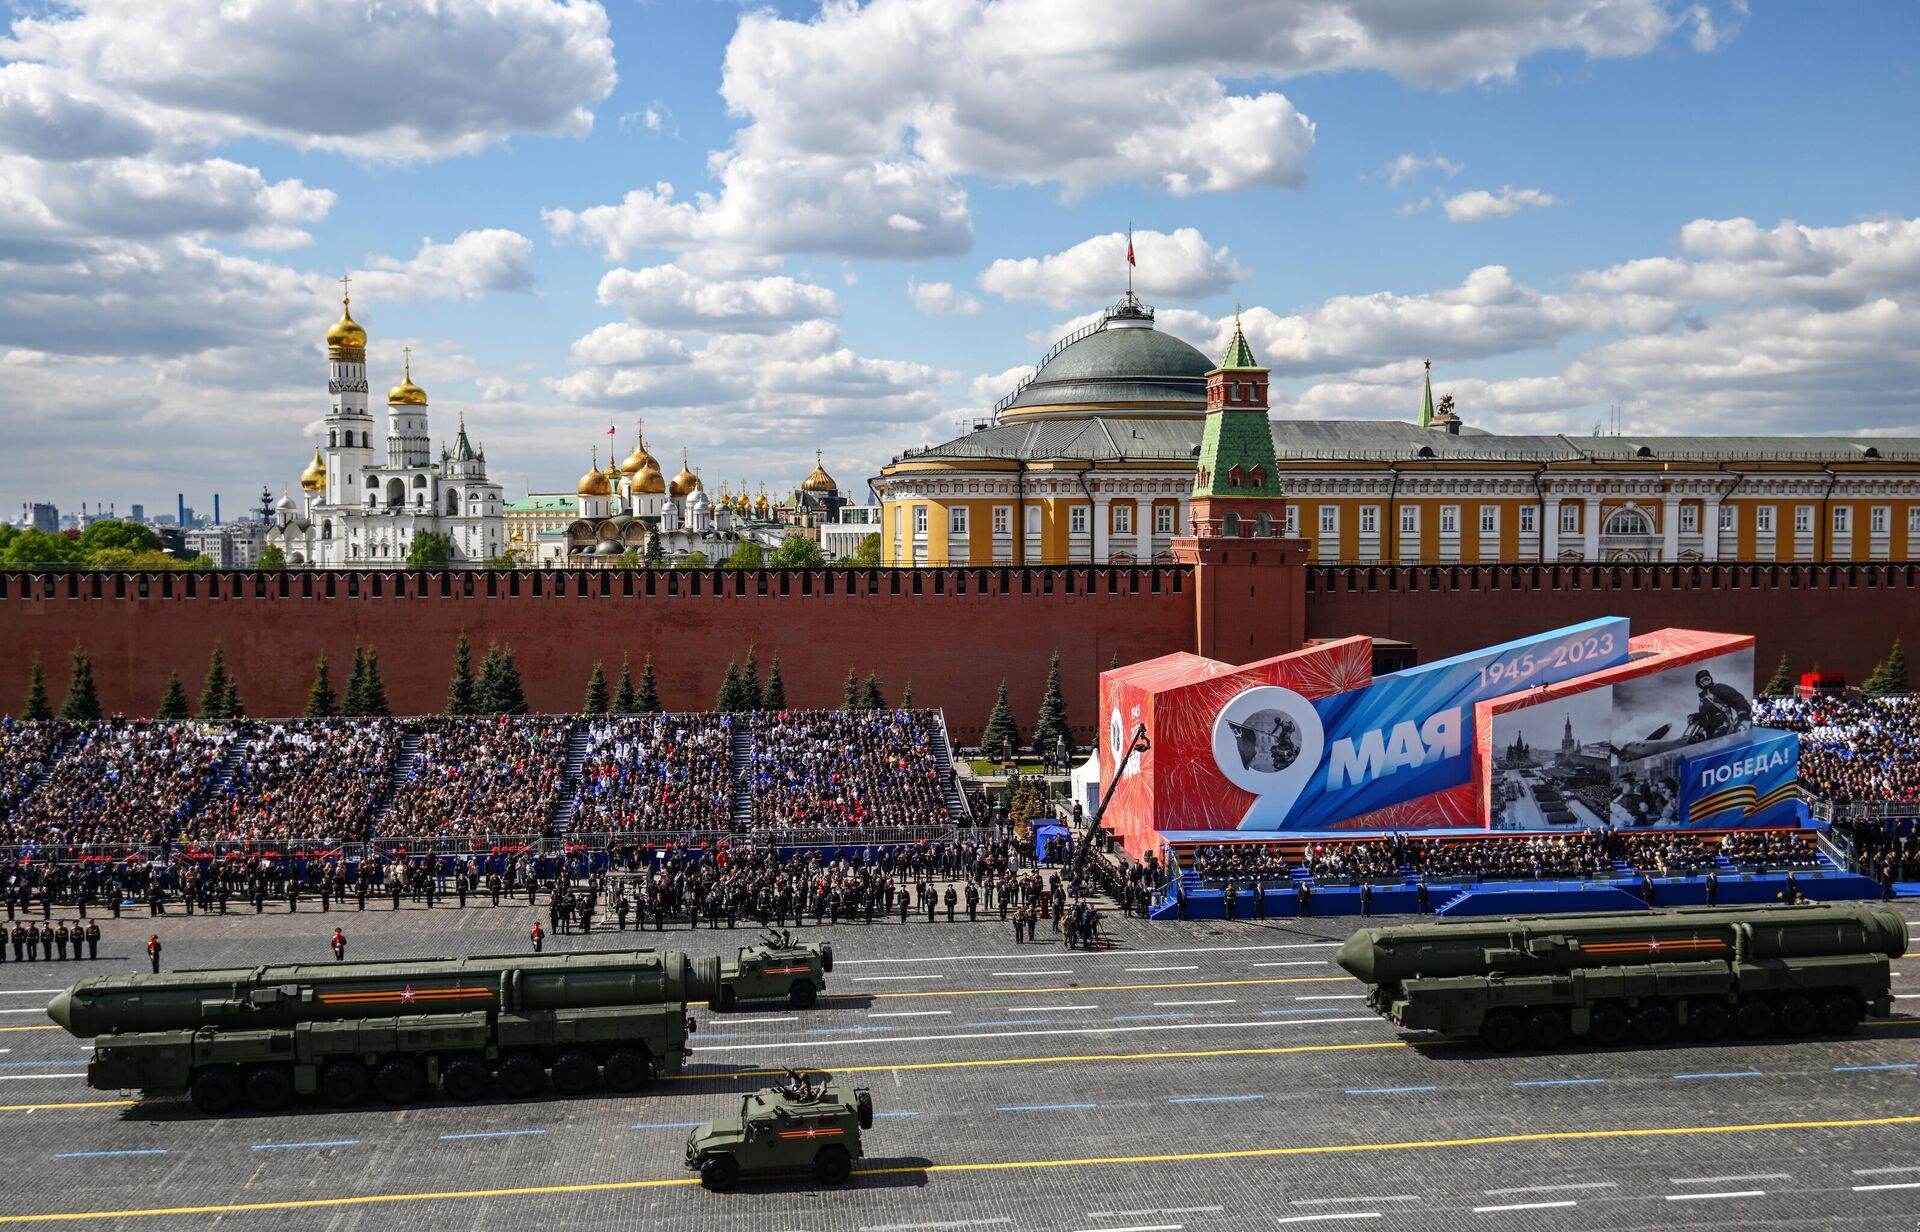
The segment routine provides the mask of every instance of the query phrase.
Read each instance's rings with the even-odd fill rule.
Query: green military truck
[[[730,1012],[741,1002],[786,999],[794,1008],[811,1008],[826,985],[825,974],[833,968],[833,952],[830,943],[798,944],[787,930],[776,929],[767,931],[758,943],[739,947],[736,959],[722,965],[719,988],[711,1007],[718,1012]]]
[[[95,1040],[87,1085],[104,1090],[137,1089],[147,1096],[187,1094],[203,1113],[218,1114],[241,1104],[274,1111],[306,1095],[343,1108],[375,1096],[390,1104],[408,1104],[435,1087],[451,1099],[467,1102],[492,1092],[523,1099],[551,1086],[561,1094],[581,1094],[599,1085],[622,1092],[640,1089],[657,1074],[678,1072],[689,1055],[687,1001],[711,998],[719,986],[719,962],[670,951],[632,951],[270,966],[99,977],[80,981],[51,1001],[48,1017],[77,1037]]]
[[[823,1074],[817,1087],[807,1075],[787,1069],[790,1084],[743,1096],[738,1114],[704,1123],[688,1136],[684,1157],[686,1168],[698,1172],[702,1186],[717,1191],[731,1190],[742,1176],[803,1175],[809,1173],[822,1184],[839,1185],[850,1177],[853,1160],[863,1156],[861,1131],[872,1128],[873,1108],[869,1089],[835,1090]]]
[[[1903,918],[1890,909],[1811,904],[1501,919],[1359,930],[1340,947],[1335,961],[1368,986],[1368,1006],[1400,1027],[1479,1039],[1492,1049],[1559,1048],[1571,1038],[1594,1044],[1661,1043],[1680,1032],[1707,1042],[1733,1033],[1748,1038],[1850,1033],[1866,1015],[1891,1012],[1890,960],[1905,954],[1909,935]]]

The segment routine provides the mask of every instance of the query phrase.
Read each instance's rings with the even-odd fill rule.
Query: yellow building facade
[[[1887,437],[1498,435],[1466,427],[1445,402],[1434,412],[1430,382],[1408,398],[1420,420],[1271,421],[1290,535],[1310,541],[1315,562],[1335,564],[1911,560],[1920,558],[1920,439]],[[952,441],[899,455],[872,483],[883,504],[882,555],[888,566],[1171,563],[1171,539],[1185,532],[1205,409],[1206,355],[1154,327],[1152,310],[1130,299],[1055,347],[1036,371],[996,407],[992,421]]]

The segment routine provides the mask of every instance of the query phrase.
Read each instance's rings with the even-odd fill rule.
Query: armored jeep
[[[833,952],[830,943],[798,944],[786,929],[767,930],[756,944],[739,947],[736,960],[722,964],[720,984],[710,1007],[718,1012],[729,1012],[739,1003],[784,998],[795,1008],[810,1008],[826,985],[825,974],[833,968]]]
[[[821,1073],[817,1086],[810,1076],[786,1069],[790,1083],[743,1096],[738,1115],[713,1119],[690,1133],[685,1150],[685,1167],[699,1173],[701,1185],[712,1191],[727,1191],[743,1176],[810,1175],[821,1184],[840,1185],[850,1177],[854,1159],[863,1156],[861,1131],[872,1127],[873,1111],[869,1089],[856,1087],[850,1093],[829,1086],[830,1076]]]

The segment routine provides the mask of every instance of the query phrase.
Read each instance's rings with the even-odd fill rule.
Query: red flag
[[[1134,247],[1130,231],[1129,230],[1128,243],[1126,257],[1129,266],[1137,266]]]
[[[617,430],[616,426],[610,425],[606,434],[611,435],[617,435]]]

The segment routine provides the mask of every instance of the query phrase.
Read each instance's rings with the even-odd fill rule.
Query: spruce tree
[[[650,654],[645,661],[635,701],[636,712],[647,714],[658,714],[662,712],[662,706],[658,691],[652,660]]]
[[[851,665],[843,685],[843,710],[852,711],[860,708],[860,683],[855,670]]]
[[[23,705],[22,718],[31,721],[51,720],[53,714],[45,684],[43,663],[37,654],[31,662],[29,684]]]
[[[722,713],[733,713],[742,709],[742,683],[739,667],[736,661],[729,660],[716,700],[716,710]]]
[[[229,721],[247,718],[246,707],[238,692],[236,680],[229,674],[221,702],[222,717]]]
[[[1887,658],[1877,665],[1860,685],[1863,694],[1876,697],[1904,694],[1908,691],[1907,675],[1904,660],[1904,649],[1897,638]]]
[[[754,647],[750,645],[743,669],[740,674],[740,709],[744,711],[757,711],[763,708],[764,694],[757,664],[757,657]]]
[[[479,677],[478,702],[481,712],[489,714],[522,715],[528,712],[522,681],[510,646],[490,646]]]
[[[913,693],[910,680],[904,687],[902,693],[900,701],[900,709],[905,710],[909,710],[913,708]]]
[[[220,720],[228,717],[225,708],[231,685],[231,678],[225,663],[222,645],[216,641],[210,656],[209,663],[198,703],[198,717],[204,720]]]
[[[1017,750],[1019,744],[1019,733],[1008,703],[1007,683],[1003,680],[983,731],[981,746],[983,755],[991,759],[1000,758],[1005,750]]]
[[[779,657],[776,652],[771,664],[763,699],[763,709],[770,711],[784,711],[787,707],[784,682],[780,668]]]
[[[76,645],[72,658],[72,667],[66,694],[59,717],[69,721],[93,721],[102,718],[102,707],[93,675],[90,656],[84,647]]]
[[[1774,672],[1760,691],[1763,696],[1776,697],[1786,697],[1791,695],[1794,689],[1794,681],[1790,671],[1788,657],[1783,653]]]
[[[587,685],[583,705],[582,713],[591,716],[602,716],[607,714],[609,709],[609,701],[607,684],[601,662],[596,660]]]
[[[365,717],[368,712],[366,708],[366,657],[364,649],[356,641],[353,663],[346,688],[341,712],[344,717],[353,718]]]
[[[870,710],[883,710],[888,708],[877,673],[870,673],[863,684],[859,708]]]
[[[309,692],[304,713],[306,718],[315,719],[331,718],[337,714],[339,707],[338,699],[331,683],[327,658],[323,653],[316,662],[314,677]]]
[[[467,633],[463,630],[456,644],[454,669],[450,681],[445,712],[450,716],[470,715],[477,712],[476,684],[471,665],[471,644]]]
[[[646,546],[642,558],[642,563],[646,568],[655,569],[663,567],[665,560],[659,532],[649,534]]]
[[[622,671],[613,697],[612,706],[613,713],[628,714],[635,712],[637,705],[637,695],[634,687],[628,657],[623,655]]]
[[[369,647],[366,653],[363,687],[364,714],[369,717],[391,717],[391,709],[379,668],[377,649]]]
[[[1045,693],[1037,719],[1034,742],[1036,750],[1044,759],[1058,756],[1063,748],[1070,750],[1072,746],[1072,736],[1067,720],[1067,712],[1061,684],[1059,655],[1056,651],[1052,657]]]
[[[170,673],[163,697],[155,714],[156,718],[162,720],[183,720],[189,717],[189,707],[184,688],[177,671]]]

